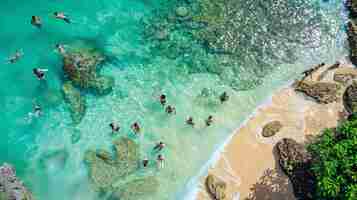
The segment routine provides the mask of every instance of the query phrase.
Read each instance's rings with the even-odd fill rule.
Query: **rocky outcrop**
[[[14,169],[10,164],[4,163],[0,168],[0,199],[3,200],[34,200],[34,198],[30,191],[24,186],[23,182],[16,177],[16,173]]]
[[[353,80],[357,78],[357,70],[353,68],[340,68],[340,70],[336,70],[333,77],[334,81],[335,81],[344,85],[347,85],[352,83],[352,79]]]
[[[340,88],[341,88],[338,84],[334,83],[326,82],[303,81],[298,81],[298,82],[294,84],[295,90],[301,92],[310,97],[314,99],[319,103],[327,104],[330,103],[338,101],[338,100],[340,96]]]
[[[211,174],[206,177],[206,179],[205,184],[208,192],[214,200],[222,200],[226,199],[226,183],[214,176],[214,175]]]
[[[273,121],[271,122],[270,122],[264,126],[261,134],[263,135],[261,136],[267,137],[271,137],[273,136],[280,131],[283,126],[282,125],[280,121]]]
[[[349,13],[351,18],[356,18],[357,16],[357,1],[353,0],[347,0],[346,2],[346,6],[350,13]]]
[[[155,192],[158,186],[158,182],[156,178],[150,175],[144,175],[139,177],[135,172],[138,170],[140,160],[139,147],[134,141],[128,138],[122,138],[113,142],[114,146],[114,154],[105,150],[89,150],[86,152],[84,160],[88,164],[89,170],[89,176],[94,189],[101,192],[111,193],[111,199],[120,199],[133,200],[142,195]]]
[[[353,82],[350,86],[347,87],[344,93],[343,97],[343,101],[345,109],[350,113],[348,114],[356,113],[357,111],[357,82]]]
[[[304,146],[298,143],[292,139],[284,138],[276,144],[276,149],[278,154],[279,164],[283,171],[287,174],[293,185],[294,193],[298,200],[312,200],[315,189],[315,179],[310,169],[311,169],[312,157],[310,153],[306,150]]]
[[[85,114],[86,108],[86,104],[85,97],[81,95],[80,91],[74,87],[70,81],[67,82],[62,85],[62,90],[66,101],[69,107],[70,112],[71,116],[72,119],[75,124],[79,124],[83,118]]]
[[[350,49],[349,47],[350,54],[349,52],[351,62],[355,65],[357,64],[357,27],[354,21],[352,21],[352,20],[348,22],[347,27],[347,33],[349,45]]]

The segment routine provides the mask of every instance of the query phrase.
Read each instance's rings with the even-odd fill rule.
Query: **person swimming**
[[[165,106],[166,102],[167,102],[166,97],[166,96],[167,95],[164,94],[160,95],[159,101],[160,99],[160,104],[163,106]]]
[[[33,70],[34,75],[36,76],[38,80],[44,80],[45,78],[45,72],[49,71],[47,69],[35,68]]]
[[[187,126],[188,125],[191,125],[193,127],[195,124],[192,117],[189,117],[186,121]]]
[[[112,121],[109,125],[111,128],[113,133],[116,132],[118,132],[120,130],[120,126],[116,124],[113,122]]]
[[[136,134],[140,133],[141,129],[138,123],[136,122],[134,123],[133,123],[131,127],[135,134]]]
[[[35,105],[34,106],[34,112],[33,112],[35,117],[40,117],[42,114],[42,108],[37,104]]]
[[[158,142],[154,148],[154,150],[160,151],[163,150],[166,145],[165,143],[164,145],[164,143],[160,141],[159,144]]]
[[[41,19],[39,16],[32,16],[31,23],[32,25],[38,28],[42,28],[42,24]]]
[[[213,122],[213,116],[211,115],[206,119],[205,124],[206,122],[206,126],[210,126]]]
[[[68,16],[67,16],[62,12],[54,12],[54,14],[55,18],[65,21],[67,23],[71,23],[71,21]]]
[[[167,112],[165,113],[172,114],[176,114],[176,110],[175,107],[174,107],[170,105],[168,105],[165,110]]]
[[[157,162],[158,168],[164,168],[164,161],[165,159],[162,154],[159,154],[157,158]]]
[[[66,49],[65,51],[64,45],[60,44],[56,44],[56,48],[58,52],[62,55],[66,54]]]
[[[219,98],[221,102],[222,103],[223,103],[229,100],[229,96],[228,96],[227,92],[223,92],[220,96]]]
[[[12,64],[17,62],[23,55],[23,54],[20,50],[16,50],[15,54],[12,56],[8,58],[8,62]]]
[[[149,161],[146,157],[145,160],[144,158],[142,162],[143,166],[143,167],[147,167],[149,163]]]

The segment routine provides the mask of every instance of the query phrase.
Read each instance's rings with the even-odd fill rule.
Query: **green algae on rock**
[[[226,187],[227,187],[226,183],[220,180],[216,177],[213,175],[211,174],[206,177],[206,179],[205,184],[209,194],[216,200],[225,200],[226,198]]]
[[[79,90],[74,87],[70,81],[67,81],[67,82],[63,84],[62,89],[64,96],[69,108],[71,116],[72,119],[75,124],[79,124],[83,118],[85,114],[86,108],[86,101],[84,96],[82,95],[81,94]]]
[[[95,190],[103,192],[112,193],[111,198],[114,199],[135,199],[135,197],[145,194],[148,191],[155,192],[158,186],[158,182],[156,178],[150,175],[145,175],[138,178],[136,172],[138,169],[140,160],[139,147],[134,141],[128,138],[124,137],[113,142],[114,148],[114,155],[105,150],[96,150],[98,151],[89,150],[86,152],[84,160],[88,164],[89,170],[89,176]]]

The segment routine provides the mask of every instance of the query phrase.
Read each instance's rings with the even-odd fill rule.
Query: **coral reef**
[[[67,81],[67,82],[63,84],[62,89],[65,99],[69,107],[70,112],[72,120],[76,124],[80,123],[83,118],[85,114],[86,108],[86,102],[85,97],[81,94],[79,90],[74,87],[70,81]]]
[[[23,182],[16,177],[16,173],[14,169],[10,164],[4,163],[0,168],[0,199],[3,200],[34,200],[34,198],[30,191],[24,186]]]

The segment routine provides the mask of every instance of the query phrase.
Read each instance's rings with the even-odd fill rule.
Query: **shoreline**
[[[207,176],[210,168],[217,164],[221,158],[221,155],[224,151],[227,145],[231,142],[234,137],[234,136],[239,134],[239,130],[247,124],[251,118],[252,118],[257,114],[259,110],[267,106],[272,103],[273,96],[278,92],[284,89],[291,87],[291,84],[295,83],[294,82],[294,80],[291,80],[281,87],[277,89],[269,96],[264,100],[260,103],[258,105],[240,124],[237,128],[235,128],[231,134],[221,143],[218,146],[212,154],[211,158],[206,162],[195,177],[191,178],[189,182],[187,183],[185,187],[186,189],[183,191],[188,191],[184,196],[184,200],[196,200],[197,195],[199,194],[200,190],[199,186],[200,180],[203,177]],[[191,187],[195,187],[193,189],[187,190],[185,190]]]
[[[200,170],[198,174],[189,181],[185,187],[186,192],[184,196],[184,200],[202,200],[207,199],[207,192],[202,187],[204,184],[204,179],[208,174],[227,173],[226,169],[219,168],[229,163],[229,155],[243,153],[235,150],[239,149],[241,150],[249,144],[240,144],[244,147],[235,146],[234,143],[239,144],[245,142],[238,140],[253,141],[254,145],[264,147],[265,151],[261,150],[260,155],[267,154],[267,158],[273,158],[267,161],[262,161],[266,167],[259,167],[265,169],[262,173],[258,170],[259,165],[252,175],[243,173],[245,176],[249,176],[250,181],[255,180],[254,184],[241,182],[241,173],[236,171],[237,168],[243,171],[243,167],[239,167],[236,162],[236,167],[232,166],[233,162],[242,158],[233,158],[228,165],[229,170],[234,174],[238,174],[238,178],[233,177],[231,172],[229,182],[235,182],[235,189],[229,188],[229,199],[237,200],[240,199],[250,199],[251,186],[256,185],[263,179],[261,179],[269,169],[275,172],[281,180],[286,182],[286,195],[290,196],[283,199],[295,200],[291,184],[286,175],[282,173],[274,156],[273,145],[278,141],[273,135],[273,139],[267,138],[259,138],[257,131],[261,132],[261,127],[265,122],[261,118],[259,121],[259,116],[263,115],[270,111],[276,107],[274,101],[280,100],[285,95],[288,102],[296,100],[303,102],[301,109],[295,108],[295,115],[302,115],[302,130],[295,135],[283,134],[278,133],[280,139],[285,137],[297,139],[300,143],[308,140],[308,137],[318,134],[325,128],[336,125],[339,119],[338,113],[341,112],[342,105],[340,101],[335,103],[322,105],[315,102],[303,95],[294,91],[292,84],[294,83],[293,79],[283,86],[277,89],[267,98],[260,104],[254,110],[224,141],[217,147],[212,156]],[[336,70],[328,71],[329,75],[325,79],[333,82],[331,74]],[[349,63],[343,62],[342,72],[346,68],[351,68]],[[313,82],[324,71],[320,71],[319,74],[310,77]],[[244,130],[252,124],[255,123],[254,130]],[[316,120],[313,117],[314,113],[322,117]],[[250,156],[254,157],[257,152],[253,152]],[[280,113],[282,118],[286,113]],[[298,103],[296,107],[301,107]],[[289,113],[289,110],[283,112]],[[329,122],[326,126],[325,122]],[[261,158],[266,158],[262,155]]]

